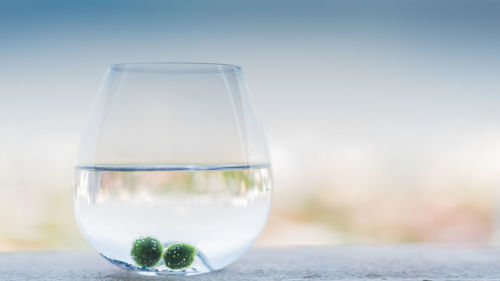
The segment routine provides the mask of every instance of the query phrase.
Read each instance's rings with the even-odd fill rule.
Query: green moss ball
[[[159,240],[151,237],[141,237],[133,242],[133,245],[130,253],[132,258],[136,263],[137,265],[145,267],[151,267],[156,265],[161,259],[163,252],[163,247]]]
[[[192,264],[196,255],[196,250],[193,246],[183,243],[176,243],[178,244],[173,244],[169,246],[165,252],[164,257],[164,261],[166,266],[172,269],[180,269],[188,267]]]

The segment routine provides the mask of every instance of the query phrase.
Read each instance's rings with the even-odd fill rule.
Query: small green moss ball
[[[164,261],[166,266],[172,269],[180,269],[188,267],[192,264],[196,255],[196,250],[193,246],[183,243],[179,243],[177,244],[173,244],[169,246],[165,252],[164,257]]]
[[[151,237],[142,237],[134,241],[131,251],[131,258],[135,261],[137,265],[145,267],[151,267],[156,265],[161,259],[163,252],[163,247],[159,240]]]

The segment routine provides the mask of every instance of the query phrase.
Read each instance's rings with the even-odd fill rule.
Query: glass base
[[[197,256],[203,264],[198,264],[185,269],[175,270],[170,269],[165,266],[163,262],[154,267],[142,267],[138,266],[122,261],[110,258],[100,253],[100,255],[108,261],[117,266],[123,269],[145,276],[163,276],[167,275],[172,276],[185,276],[198,275],[212,272],[216,271],[208,264],[206,259],[203,254],[198,253]]]

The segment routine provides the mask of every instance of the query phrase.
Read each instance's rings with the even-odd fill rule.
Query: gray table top
[[[500,248],[492,247],[421,245],[386,245],[384,246],[347,246],[253,249],[233,264],[218,272],[203,275],[180,278],[152,277],[144,277],[129,273],[110,264],[94,252],[20,252],[0,254],[0,280],[7,280],[204,280],[336,280],[449,280],[500,280]]]

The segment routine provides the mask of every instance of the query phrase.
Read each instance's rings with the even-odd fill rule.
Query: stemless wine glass
[[[75,175],[74,210],[81,230],[88,241],[103,257],[114,264],[126,269],[148,275],[173,274],[189,275],[204,273],[220,269],[234,261],[248,249],[263,229],[269,212],[271,200],[271,182],[270,165],[264,133],[248,99],[246,84],[240,67],[232,65],[201,63],[132,63],[110,65],[96,98],[87,125],[82,137]]]

